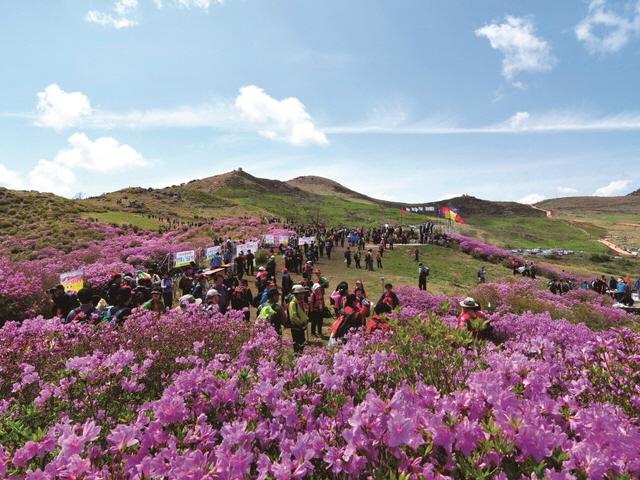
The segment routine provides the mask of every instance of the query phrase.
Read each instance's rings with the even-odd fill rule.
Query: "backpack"
[[[430,271],[428,267],[424,266],[423,265],[420,269],[420,275],[425,277],[429,275]]]

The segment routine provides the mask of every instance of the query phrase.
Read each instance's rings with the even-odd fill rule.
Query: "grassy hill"
[[[164,188],[129,188],[83,200],[69,200],[49,194],[0,190],[0,206],[4,207],[0,219],[0,234],[36,242],[38,246],[71,248],[74,242],[92,238],[93,233],[78,227],[78,220],[89,219],[111,224],[128,225],[147,230],[157,230],[176,223],[199,224],[226,217],[271,216],[295,219],[298,223],[318,222],[333,226],[377,226],[383,223],[419,224],[433,218],[423,214],[412,213],[400,215],[401,208],[409,206],[458,207],[468,224],[457,229],[499,246],[529,248],[536,247],[573,249],[593,253],[603,253],[607,250],[596,241],[610,234],[612,228],[640,224],[638,213],[611,213],[616,210],[612,205],[624,205],[623,211],[640,212],[640,197],[560,199],[542,202],[537,208],[512,202],[492,202],[465,195],[447,200],[417,204],[405,204],[375,199],[349,189],[331,180],[316,176],[298,177],[286,182],[255,177],[241,170],[231,172]],[[552,219],[545,216],[544,209],[553,211]]]
[[[640,196],[637,191],[625,196],[611,197],[571,197],[547,200],[540,202],[537,206],[551,212],[553,218],[560,219],[585,229],[594,229],[599,230],[600,239],[605,237],[621,246],[640,247]]]

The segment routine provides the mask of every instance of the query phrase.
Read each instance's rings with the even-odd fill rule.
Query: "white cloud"
[[[631,181],[629,180],[614,180],[616,181],[611,181],[608,185],[601,187],[596,190],[593,195],[596,196],[614,196],[623,192],[630,185]]]
[[[527,195],[526,196],[517,201],[523,204],[534,204],[543,201],[546,197],[543,195],[535,193]]]
[[[221,4],[224,2],[221,0],[174,0],[175,4],[181,7],[188,8],[198,8],[204,10],[208,10],[212,4]]]
[[[30,188],[44,192],[49,192],[61,195],[68,195],[71,191],[71,187],[75,182],[76,178],[74,173],[69,169],[53,161],[45,160],[39,160],[36,166],[28,174]]]
[[[414,123],[406,123],[398,125],[376,124],[365,122],[359,124],[324,127],[323,131],[327,134],[397,134],[422,135],[488,134],[531,134],[535,133],[580,132],[636,131],[640,129],[640,113],[634,112],[596,117],[569,111],[564,112],[559,111],[534,116],[526,112],[518,112],[505,121],[493,125],[469,126],[460,126],[450,121],[437,119]]]
[[[149,164],[141,154],[128,145],[122,144],[112,137],[101,137],[93,141],[83,133],[75,133],[68,138],[71,148],[59,151],[54,160],[56,164],[71,168],[79,168],[104,173],[125,170],[134,167],[141,167]]]
[[[512,128],[516,129],[522,127],[529,119],[531,115],[527,112],[518,112],[507,120],[507,124]]]
[[[45,88],[45,90],[37,93],[38,100],[37,109],[38,115],[36,121],[36,125],[58,129],[58,130],[78,124],[82,118],[91,114],[92,110],[89,98],[81,92],[66,92],[60,88],[57,84],[51,84]]]
[[[578,192],[578,190],[574,188],[570,187],[561,186],[557,187],[557,191],[562,194],[567,195],[577,194]]]
[[[579,41],[583,42],[590,53],[606,53],[617,52],[630,42],[633,37],[640,35],[640,1],[636,2],[634,7],[630,2],[623,4],[621,9],[617,10],[610,8],[608,0],[592,0],[589,5],[587,16],[575,27],[575,34]]]
[[[24,184],[19,173],[9,169],[2,164],[0,164],[0,186],[5,187],[11,189],[24,189]]]
[[[129,16],[138,9],[139,0],[118,0],[111,6],[111,12],[109,13],[93,10],[89,11],[85,17],[86,21],[104,26],[120,29],[128,28],[136,26],[138,22]]]
[[[137,12],[139,5],[139,0],[116,0],[108,11],[91,10],[85,16],[86,21],[107,27],[111,27],[119,30],[136,26],[139,22],[132,16]],[[177,7],[188,9],[197,9],[207,11],[211,5],[218,4],[222,4],[224,0],[172,0],[168,2]],[[163,0],[154,0],[153,2],[157,9],[162,9],[165,3]]]
[[[235,101],[235,105],[242,117],[251,123],[260,126],[259,132],[264,138],[283,140],[294,145],[327,145],[328,141],[324,133],[315,126],[310,116],[306,111],[304,104],[294,97],[290,97],[283,100],[274,99],[261,88],[254,85],[240,87],[240,93]]]
[[[510,81],[521,72],[547,71],[553,67],[555,60],[551,52],[551,48],[547,42],[536,35],[534,23],[531,19],[511,16],[507,16],[503,24],[493,23],[480,28],[475,31],[476,36],[488,38],[492,48],[500,51],[504,56],[502,64],[502,73],[505,78]],[[520,82],[514,82],[518,89],[525,86]]]

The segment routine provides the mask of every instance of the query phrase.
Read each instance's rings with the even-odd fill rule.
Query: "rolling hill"
[[[374,225],[383,222],[399,222],[401,208],[420,206],[457,206],[467,215],[544,217],[544,213],[529,206],[511,202],[492,202],[467,196],[436,202],[409,204],[375,199],[349,189],[331,180],[315,176],[299,177],[285,182],[277,180],[258,178],[240,169],[224,174],[191,181],[183,184],[159,189],[129,188],[82,201],[90,208],[116,210],[165,218],[174,218],[189,222],[198,222],[228,216],[251,215],[293,218],[300,222],[317,221],[331,225]],[[409,214],[403,221],[419,222],[425,219],[425,215]]]
[[[5,207],[0,215],[0,236],[14,236],[57,247],[71,248],[75,241],[91,238],[92,234],[78,226],[81,219],[94,219],[103,223],[128,224],[140,229],[157,229],[179,224],[200,224],[226,217],[269,217],[290,218],[299,223],[319,222],[332,226],[375,226],[385,223],[419,224],[435,217],[416,213],[401,214],[401,208],[423,206],[459,208],[467,221],[462,231],[504,247],[525,247],[570,248],[588,251],[602,251],[603,247],[595,242],[609,231],[595,223],[559,215],[552,219],[546,218],[544,209],[560,209],[554,201],[542,202],[537,208],[513,202],[496,202],[465,196],[434,202],[407,204],[376,199],[349,189],[332,180],[316,176],[299,177],[286,181],[258,178],[240,169],[230,172],[160,189],[133,187],[82,200],[71,200],[49,194],[0,190],[0,205]],[[640,197],[622,197],[617,201],[627,204],[640,204]],[[567,204],[561,208],[569,211],[571,199],[559,199]],[[590,197],[585,202],[601,201]]]

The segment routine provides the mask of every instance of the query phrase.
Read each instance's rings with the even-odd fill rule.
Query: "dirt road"
[[[632,256],[632,255],[608,240],[600,239],[602,240],[598,240],[598,242],[606,246],[610,249],[621,255],[626,256]]]

